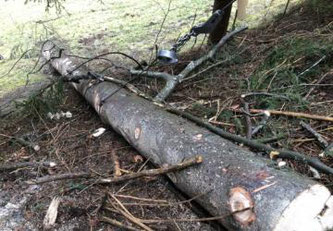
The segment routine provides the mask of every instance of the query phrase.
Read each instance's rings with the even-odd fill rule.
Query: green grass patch
[[[13,90],[19,86],[23,86],[28,83],[33,83],[39,81],[43,78],[46,78],[42,74],[38,74],[40,73],[30,75],[28,79],[27,77],[27,73],[29,73],[31,69],[34,64],[35,59],[23,59],[19,62],[18,62],[14,69],[8,74],[7,75],[8,72],[16,62],[15,60],[4,60],[0,61],[0,97],[4,95],[6,93],[12,90]]]
[[[91,0],[67,0],[63,2],[63,8],[60,14],[55,7],[46,12],[45,5],[39,1],[31,1],[27,4],[16,1],[6,1],[1,3],[0,14],[0,31],[1,35],[0,46],[0,53],[8,60],[19,58],[23,52],[31,48],[35,49],[24,58],[37,58],[41,42],[47,39],[58,39],[76,55],[92,56],[110,51],[121,51],[132,55],[138,59],[147,59],[154,48],[154,41],[160,29],[163,20],[168,10],[169,0],[154,1],[150,0],[139,1],[135,0],[105,0],[101,1]],[[197,24],[206,20],[211,14],[212,0],[184,0],[182,1],[171,1],[169,12],[157,42],[160,48],[169,49],[178,36],[188,32],[193,23]],[[249,2],[247,23],[254,26],[259,24],[259,18],[266,19],[277,12],[283,10],[284,0],[267,1],[254,0]],[[3,92],[6,86],[8,90],[12,90],[14,85],[21,86],[23,82],[21,81],[22,71],[14,69],[11,76],[7,76],[9,80],[0,79],[0,84]],[[8,70],[11,61],[4,63],[0,62],[0,71]],[[192,48],[193,40],[184,47],[182,51]],[[200,35],[197,42],[198,47],[201,43],[204,36]],[[20,79],[14,81],[14,77]]]
[[[317,79],[320,74],[329,68],[332,63],[333,49],[333,43],[328,42],[326,37],[322,38],[317,36],[311,37],[296,37],[285,38],[278,46],[274,48],[259,67],[255,73],[250,79],[250,89],[253,91],[262,91],[286,95],[290,98],[289,109],[293,108],[294,109],[303,110],[307,103],[302,98],[309,89],[309,86],[305,86],[304,84],[308,84]],[[274,98],[262,97],[257,102],[258,108],[273,109],[279,108],[282,104],[286,103],[285,100],[281,100]],[[317,65],[311,68],[310,67],[323,57],[326,57]]]

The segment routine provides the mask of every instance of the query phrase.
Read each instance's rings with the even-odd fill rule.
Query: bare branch
[[[38,167],[43,167],[48,168],[56,166],[56,163],[54,162],[47,161],[43,161],[41,162],[24,162],[12,163],[8,163],[0,165],[0,171],[10,171],[22,168],[31,167],[35,168]]]
[[[191,62],[177,75],[171,75],[167,73],[159,72],[154,72],[146,71],[142,72],[135,70],[131,70],[130,73],[134,75],[142,75],[153,78],[161,78],[165,80],[166,84],[159,94],[155,98],[156,101],[164,101],[171,93],[177,85],[185,79],[188,75],[199,67],[208,60],[212,60],[221,47],[232,37],[237,34],[247,29],[247,27],[243,27],[233,31],[224,36],[207,54],[196,60]]]
[[[121,176],[120,177],[112,178],[108,178],[99,180],[98,183],[117,183],[125,181],[132,179],[135,179],[140,177],[149,176],[154,176],[164,174],[175,171],[181,170],[188,167],[193,165],[200,164],[203,160],[201,156],[196,156],[196,157],[188,159],[180,163],[173,165],[156,169],[154,169],[144,170],[139,172]]]

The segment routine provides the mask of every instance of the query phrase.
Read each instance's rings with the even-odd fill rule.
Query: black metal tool
[[[222,10],[218,10],[213,13],[213,14],[206,22],[192,28],[191,31],[192,32],[196,35],[201,34],[208,34],[212,32],[220,21],[222,19],[223,15],[223,11]]]
[[[172,47],[170,50],[159,50],[158,55],[157,53],[157,58],[161,63],[166,64],[173,64],[178,62],[177,53],[178,50],[188,41],[189,41],[191,37],[195,37],[199,35],[200,34],[208,34],[210,33],[215,29],[217,25],[221,20],[223,18],[224,10],[230,6],[235,0],[233,0],[221,9],[215,11],[209,19],[204,23],[198,25],[191,28],[190,32],[180,37]]]
[[[178,62],[177,54],[176,54],[179,49],[188,41],[189,41],[191,37],[195,37],[199,35],[200,34],[207,34],[212,32],[222,18],[223,16],[223,12],[222,10],[218,10],[213,13],[213,14],[206,22],[198,25],[191,28],[190,32],[180,37],[172,47],[170,50],[160,50],[157,55],[158,60],[165,64],[173,64]]]

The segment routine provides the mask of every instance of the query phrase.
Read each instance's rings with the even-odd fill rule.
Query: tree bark
[[[228,28],[229,22],[229,21],[231,14],[232,4],[224,10],[223,18],[213,31],[210,33],[209,40],[211,44],[217,44],[220,40],[226,33]],[[214,12],[219,9],[222,9],[232,1],[230,0],[214,0],[213,11]]]
[[[167,164],[173,165],[185,159],[200,155],[204,158],[200,165],[188,168],[178,172],[168,174],[169,178],[174,182],[176,186],[190,197],[200,196],[195,200],[214,216],[221,216],[220,223],[230,230],[321,230],[333,226],[331,217],[333,213],[333,199],[328,189],[322,185],[288,170],[279,170],[275,168],[272,162],[242,148],[188,121],[166,111],[148,101],[126,91],[113,83],[103,82],[93,85],[89,80],[82,80],[79,84],[72,83],[76,90],[82,94],[95,109],[103,121],[108,124],[119,133],[135,148],[148,159],[160,166]],[[77,61],[63,54],[60,58],[55,58],[59,55],[52,45],[47,43],[43,49],[43,55],[61,75],[66,77],[87,75],[87,70],[83,67],[75,71]]]

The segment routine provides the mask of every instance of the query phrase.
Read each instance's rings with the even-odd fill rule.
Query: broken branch
[[[38,178],[34,180],[27,181],[28,184],[41,184],[53,181],[63,180],[74,179],[83,178],[87,178],[91,177],[91,174],[86,172],[82,172],[80,173],[68,173],[56,175],[46,176]]]
[[[301,120],[300,125],[314,136],[318,141],[322,147],[323,148],[325,149],[326,148],[329,146],[328,142],[316,131],[308,124],[302,121]]]
[[[250,109],[250,112],[253,113],[263,113],[266,111],[273,115],[282,115],[292,117],[298,117],[311,119],[318,120],[328,121],[333,122],[333,117],[316,115],[303,113],[286,111],[269,110],[255,109]]]
[[[181,170],[190,166],[197,164],[202,163],[203,159],[201,156],[196,156],[196,157],[188,159],[180,163],[173,165],[156,169],[153,169],[145,170],[135,173],[129,174],[114,178],[107,178],[99,180],[98,183],[117,183],[141,177],[150,176],[154,176],[169,173],[175,171]]]
[[[15,170],[20,168],[33,167],[40,167],[51,168],[56,166],[57,164],[54,162],[44,161],[42,162],[24,162],[12,163],[8,163],[0,165],[0,171],[10,171]]]
[[[108,223],[122,229],[132,231],[140,231],[140,229],[137,229],[130,226],[124,225],[124,224],[120,222],[115,220],[108,217],[107,217],[104,216],[99,219],[100,221]]]

